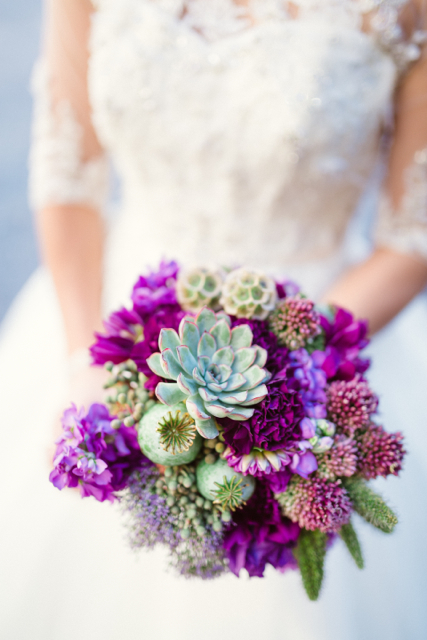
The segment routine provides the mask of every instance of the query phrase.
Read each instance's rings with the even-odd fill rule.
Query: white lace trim
[[[388,52],[395,61],[400,73],[409,65],[420,57],[422,44],[426,42],[427,36],[425,31],[417,30],[407,38],[399,24],[400,10],[412,0],[248,0],[247,5],[239,5],[233,0],[147,0],[154,2],[164,10],[173,14],[204,36],[207,40],[214,41],[231,35],[264,21],[291,19],[291,5],[298,10],[297,20],[320,19],[351,28],[361,29],[363,15],[371,13],[369,31],[382,49]],[[100,7],[105,0],[93,0],[96,6]]]
[[[377,227],[375,237],[377,244],[389,246],[402,253],[417,254],[427,258],[427,148],[415,154],[413,164],[407,169],[405,177],[405,192],[398,210],[394,209],[388,197],[384,195],[381,200]]]
[[[65,100],[58,104],[54,112],[49,93],[48,78],[45,66],[40,60],[35,67],[32,85],[35,102],[30,160],[30,176],[29,189],[31,205],[36,211],[48,205],[69,204],[85,204],[102,210],[106,201],[108,190],[108,164],[104,155],[93,158],[87,161],[82,161],[82,128],[76,119],[71,104]]]

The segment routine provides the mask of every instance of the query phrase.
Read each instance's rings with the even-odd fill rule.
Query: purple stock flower
[[[359,358],[359,352],[369,344],[367,337],[368,329],[368,324],[366,320],[356,321],[351,313],[339,307],[332,322],[326,317],[321,315],[321,323],[325,336],[325,359],[322,366],[329,380],[333,379],[350,381],[358,373],[363,373],[369,368],[370,360]]]
[[[318,419],[326,417],[326,406],[327,398],[325,390],[327,384],[326,375],[323,369],[325,357],[324,353],[320,351],[314,351],[310,356],[306,349],[302,348],[289,353],[290,364],[288,375],[293,378],[290,382],[290,387],[300,392],[305,411],[306,416]]]
[[[114,492],[123,489],[130,473],[141,464],[144,459],[139,447],[134,429],[121,426],[117,431],[111,427],[112,418],[103,404],[92,404],[87,414],[83,408],[78,410],[74,405],[65,411],[62,419],[63,434],[57,442],[57,447],[54,459],[54,468],[49,477],[54,486],[61,490],[65,487],[75,487],[79,486],[83,497],[93,495],[98,501],[115,500]]]
[[[160,306],[177,304],[175,289],[176,280],[179,268],[175,261],[168,262],[163,260],[160,264],[158,271],[151,271],[145,276],[140,276],[133,288],[131,296],[133,307],[144,319],[155,311]]]
[[[238,576],[242,568],[246,569],[251,577],[255,576],[263,577],[267,563],[282,572],[289,568],[298,568],[292,552],[296,544],[300,529],[298,525],[281,516],[279,505],[274,498],[271,488],[267,485],[259,483],[256,491],[245,507],[235,512],[233,518],[235,525],[225,535],[223,545],[228,557],[230,570]]]

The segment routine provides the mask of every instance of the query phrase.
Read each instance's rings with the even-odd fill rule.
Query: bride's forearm
[[[96,210],[86,206],[63,205],[47,207],[38,213],[37,219],[40,243],[44,261],[52,274],[64,320],[69,352],[73,353],[80,348],[89,346],[93,339],[93,331],[101,328],[102,263],[103,259],[104,229],[102,218]]]
[[[351,310],[356,317],[369,319],[370,332],[374,333],[382,328],[410,302],[427,284],[427,262],[421,258],[400,254],[388,248],[377,248],[367,260],[355,266],[345,273],[325,294],[322,301],[336,304]]]

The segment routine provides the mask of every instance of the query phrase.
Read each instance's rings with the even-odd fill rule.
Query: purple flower
[[[323,369],[325,357],[324,353],[320,351],[314,351],[310,356],[306,349],[302,348],[289,353],[290,364],[288,375],[292,379],[289,383],[290,387],[300,392],[306,416],[312,418],[320,419],[326,417],[326,406],[327,398],[325,390],[327,384],[326,375]]]
[[[242,324],[246,324],[250,326],[253,334],[253,344],[266,349],[268,356],[265,367],[273,376],[285,369],[289,361],[288,356],[288,349],[278,345],[277,337],[274,333],[270,331],[267,321],[263,321],[232,318],[232,328]]]
[[[235,525],[225,535],[223,544],[229,560],[230,570],[238,576],[242,568],[246,569],[251,577],[255,576],[263,577],[266,565],[270,564],[275,568],[282,572],[289,568],[297,567],[292,551],[296,544],[300,529],[298,525],[281,516],[280,509],[269,486],[260,483],[254,495],[248,502],[246,506],[236,512],[233,517]]]
[[[321,316],[321,324],[325,334],[325,359],[322,366],[329,380],[333,379],[338,380],[352,380],[357,373],[363,373],[368,369],[370,362],[368,359],[363,359],[359,358],[359,352],[369,344],[367,337],[368,329],[368,325],[367,320],[355,321],[351,313],[338,307],[333,323],[324,316]]]
[[[227,444],[240,454],[249,454],[254,447],[263,450],[274,451],[291,448],[301,439],[300,423],[304,416],[304,411],[299,393],[288,388],[284,377],[277,377],[267,384],[268,393],[265,399],[255,407],[254,415],[248,420],[241,422],[225,419],[221,420],[224,427],[223,435]]]
[[[160,306],[177,304],[175,289],[176,280],[179,268],[175,261],[167,262],[163,260],[160,264],[158,271],[151,271],[145,276],[140,276],[133,288],[131,296],[133,307],[143,318],[150,315]]]
[[[112,418],[103,404],[92,404],[87,414],[84,409],[77,410],[74,405],[65,411],[62,419],[63,434],[57,442],[57,447],[54,459],[54,468],[49,477],[54,486],[61,490],[65,487],[75,487],[79,486],[83,497],[92,495],[99,501],[116,499],[114,493],[124,488],[128,477],[133,470],[138,467],[144,459],[138,444],[135,429],[122,426],[116,430],[111,427]]]

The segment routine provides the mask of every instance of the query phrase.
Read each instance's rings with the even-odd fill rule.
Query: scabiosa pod
[[[227,417],[233,420],[242,421],[251,417],[254,412],[252,406],[262,401],[268,393],[265,383],[271,378],[269,372],[263,368],[267,359],[267,351],[256,345],[252,346],[253,335],[249,326],[243,325],[230,329],[231,320],[225,313],[215,313],[205,307],[196,317],[184,317],[179,328],[179,334],[173,330],[165,329],[161,331],[159,339],[160,353],[153,354],[148,360],[148,364],[154,373],[175,383],[159,383],[156,389],[156,395],[161,402],[167,405],[173,405],[179,402],[185,402],[189,414],[194,418],[197,430],[204,438],[214,438],[219,434],[215,419]]]
[[[232,271],[226,276],[222,291],[220,302],[226,313],[241,318],[264,320],[275,307],[277,299],[277,290],[275,281],[261,272],[254,270],[250,270],[243,267]]]
[[[270,328],[278,337],[279,344],[286,346],[291,350],[295,350],[303,347],[313,342],[315,338],[321,334],[320,317],[315,309],[314,302],[304,297],[300,294],[281,300],[272,313],[270,317]]]
[[[178,277],[176,290],[178,302],[185,311],[199,312],[204,306],[217,310],[219,307],[219,300],[222,290],[224,275],[221,271],[205,268],[195,268],[187,270],[180,270]]]

